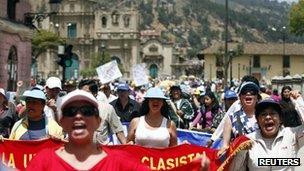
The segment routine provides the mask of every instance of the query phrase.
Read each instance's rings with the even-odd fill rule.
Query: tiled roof
[[[265,55],[283,55],[284,53],[284,44],[282,43],[244,43],[244,54],[248,54]],[[304,55],[304,44],[289,43],[285,43],[285,55]],[[211,46],[201,51],[201,54],[214,54],[219,52],[219,48],[221,47],[224,52],[224,42],[217,42]],[[239,43],[228,43],[228,52],[229,50],[230,49],[236,49],[238,44]]]

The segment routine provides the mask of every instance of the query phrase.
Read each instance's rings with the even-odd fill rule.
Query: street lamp
[[[102,60],[100,61],[102,65],[103,63],[104,65],[104,62],[105,58],[104,60],[105,56],[106,45],[104,41],[101,42],[100,50],[102,54]]]
[[[212,64],[209,64],[210,74],[209,75],[210,77],[210,81],[212,81]]]
[[[229,54],[228,52],[229,56],[230,70],[230,87],[233,86],[233,81],[232,66],[232,60],[235,55],[235,53],[236,53],[234,49],[229,49]]]
[[[225,0],[225,47],[224,62],[224,85],[227,85],[228,71],[228,61],[229,63],[228,56],[228,0]]]
[[[282,27],[283,41],[283,56],[285,56],[285,48],[286,34],[286,27],[284,26]]]
[[[286,26],[284,26],[279,30],[282,34],[283,48],[282,50],[283,52],[283,56],[285,56],[285,50],[286,36]],[[278,31],[275,27],[272,27],[271,30],[275,32]]]

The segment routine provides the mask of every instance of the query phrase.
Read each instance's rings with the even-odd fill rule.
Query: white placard
[[[116,79],[122,76],[122,74],[119,69],[117,64],[116,60],[114,60],[112,61],[107,63],[103,65],[96,68],[97,73],[101,83],[104,84]]]
[[[148,77],[146,71],[146,64],[144,63],[140,63],[142,64],[138,64],[132,67],[132,72],[134,81],[136,86],[139,86],[144,85],[148,83],[149,83]]]

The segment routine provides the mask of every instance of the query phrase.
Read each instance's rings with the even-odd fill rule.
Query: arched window
[[[18,78],[17,79],[18,63],[17,50],[15,46],[12,46],[9,51],[8,59],[7,64],[8,81],[7,90],[10,91],[16,91],[16,87]]]
[[[116,56],[112,56],[111,59],[112,60],[116,60],[116,61],[118,65],[122,63],[121,62],[120,58]]]
[[[104,27],[104,29],[107,25],[107,19],[104,15],[101,20],[102,20],[102,27]]]
[[[112,24],[114,25],[118,25],[119,23],[119,13],[118,15],[117,11],[114,11],[112,14]]]
[[[152,64],[149,69],[149,75],[153,78],[157,78],[158,76],[158,68],[156,64]]]
[[[16,6],[17,0],[7,0],[7,15],[9,19],[14,20],[16,19]]]
[[[129,27],[130,21],[130,15],[124,15],[123,19],[124,21],[124,25],[125,27]]]

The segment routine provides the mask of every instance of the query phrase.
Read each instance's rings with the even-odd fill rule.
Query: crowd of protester
[[[271,86],[262,84],[253,76],[247,75],[238,83],[231,87],[225,87],[220,80],[213,82],[206,82],[194,77],[184,78],[177,80],[166,79],[162,80],[151,80],[148,84],[137,86],[132,82],[124,82],[114,81],[103,85],[97,79],[69,80],[64,83],[57,77],[50,77],[44,82],[37,83],[32,82],[31,87],[21,93],[19,89],[14,100],[9,100],[4,89],[0,87],[0,133],[2,137],[14,140],[37,140],[47,138],[58,139],[69,142],[62,147],[54,150],[43,150],[42,155],[54,156],[48,161],[39,155],[34,158],[36,165],[29,165],[29,169],[42,169],[52,165],[53,169],[71,167],[78,169],[110,167],[113,163],[102,149],[96,148],[96,144],[110,144],[110,135],[115,134],[121,144],[135,144],[148,147],[166,148],[177,145],[177,129],[188,129],[213,134],[206,146],[211,147],[213,142],[219,139],[224,139],[219,155],[225,152],[231,141],[241,135],[246,135],[255,141],[252,149],[238,154],[235,158],[242,162],[236,162],[231,165],[231,169],[243,170],[247,168],[255,171],[260,167],[256,165],[257,155],[262,154],[267,157],[295,157],[298,150],[302,146],[303,128],[304,103],[300,93],[289,86],[283,86],[280,95],[278,89],[271,90]],[[279,155],[275,155],[275,150],[280,148],[282,144],[294,147],[293,143],[298,145],[290,151],[284,151]],[[132,170],[145,169],[130,160],[128,166]],[[116,163],[118,168],[122,167],[124,162],[123,157],[118,154]],[[78,162],[71,153],[76,154],[76,157],[86,156],[85,162]],[[123,131],[123,126],[126,122],[130,124],[126,135]],[[59,165],[54,153],[66,162]],[[107,167],[100,159],[108,160]],[[287,144],[283,139],[292,138]],[[274,141],[281,135],[283,140]],[[268,152],[262,150],[265,145]],[[269,150],[273,152],[270,156]]]

